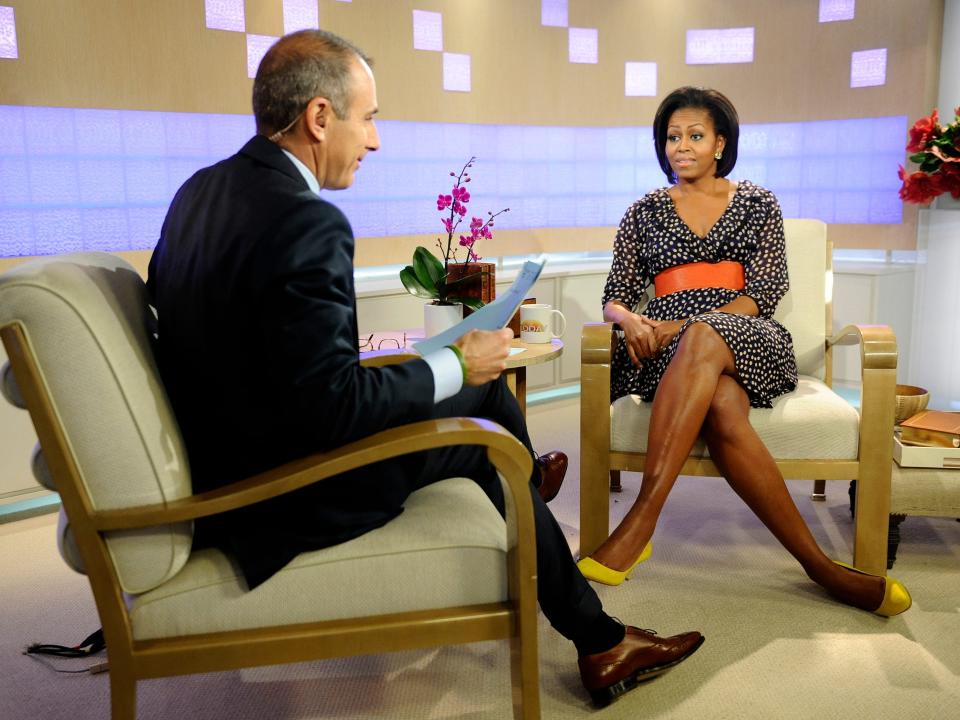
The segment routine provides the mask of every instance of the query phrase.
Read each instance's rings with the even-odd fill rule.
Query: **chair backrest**
[[[819,220],[797,219],[788,219],[784,221],[790,290],[780,302],[774,317],[786,327],[792,335],[799,373],[825,380],[827,371],[825,342],[830,331],[827,294],[832,284],[830,247],[827,238],[825,223]]]
[[[154,318],[142,279],[127,262],[107,253],[81,253],[41,259],[22,264],[0,276],[0,328],[20,327],[37,368],[39,381],[51,403],[54,420],[65,438],[64,448],[43,447],[45,454],[61,451],[71,456],[78,470],[78,492],[85,506],[97,511],[173,501],[191,495],[187,454],[157,370],[151,346]],[[142,593],[166,581],[180,570],[188,558],[193,537],[190,522],[141,530],[108,533],[106,540],[122,589],[130,593]],[[54,473],[53,481],[59,488],[75,480]],[[29,397],[23,385],[27,380],[17,377],[22,395]],[[78,510],[67,506],[68,515]]]

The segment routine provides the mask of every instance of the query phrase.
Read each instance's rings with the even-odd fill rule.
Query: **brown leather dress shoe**
[[[659,637],[652,632],[627,625],[624,639],[617,645],[606,651],[580,657],[578,663],[582,681],[597,706],[605,706],[635,687],[638,683],[655,677],[681,662],[694,653],[703,644],[704,638],[699,632],[693,631],[665,638]]]
[[[562,485],[568,465],[568,459],[565,453],[558,451],[553,451],[538,457],[534,462],[540,470],[541,482],[537,489],[544,502],[549,502],[556,497]]]

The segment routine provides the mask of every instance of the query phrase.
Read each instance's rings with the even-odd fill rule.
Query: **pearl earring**
[[[720,160],[722,157],[722,152],[721,150],[717,150],[714,155],[715,160]]]

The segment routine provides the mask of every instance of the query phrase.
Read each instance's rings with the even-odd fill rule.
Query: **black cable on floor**
[[[35,643],[27,647],[23,653],[38,661],[57,672],[64,673],[94,673],[101,672],[107,669],[107,663],[105,662],[95,664],[82,669],[70,670],[60,669],[50,662],[43,656],[66,658],[78,658],[89,657],[106,649],[102,629],[98,629],[76,646],[67,646],[43,643]]]

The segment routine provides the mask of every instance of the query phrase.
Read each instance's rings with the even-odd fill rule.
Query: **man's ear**
[[[311,137],[318,141],[325,140],[325,133],[332,114],[332,108],[329,100],[322,97],[315,97],[308,104],[304,114],[304,118],[307,132]]]

